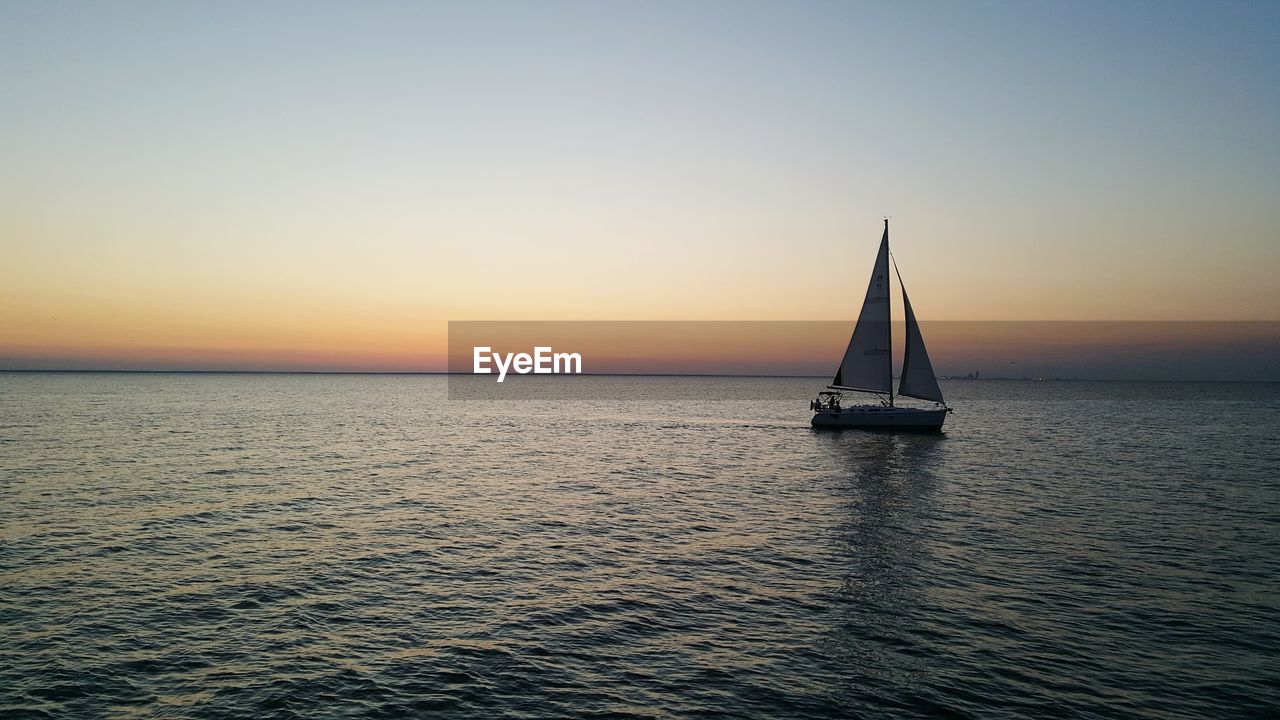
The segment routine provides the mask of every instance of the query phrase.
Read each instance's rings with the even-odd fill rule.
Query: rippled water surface
[[[617,402],[449,401],[444,378],[429,376],[0,374],[0,715],[7,717],[669,717],[1272,717],[1280,706],[1280,447],[1280,389],[1277,385],[955,382],[943,386],[958,409],[940,436],[811,431],[805,407],[821,381],[682,378],[592,378],[616,386]],[[723,401],[748,383],[752,400]]]

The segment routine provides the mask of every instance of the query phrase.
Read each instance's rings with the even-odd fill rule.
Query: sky
[[[0,368],[442,370],[450,320],[850,320],[856,316],[885,215],[892,217],[892,247],[921,320],[1280,320],[1280,3],[1182,2],[600,2],[417,3],[1,3],[0,25]]]

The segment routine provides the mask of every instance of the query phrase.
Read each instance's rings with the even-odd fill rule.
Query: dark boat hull
[[[946,408],[930,409],[903,407],[869,406],[854,406],[835,410],[822,410],[815,413],[810,423],[816,428],[841,428],[880,429],[935,432],[940,431],[948,412]]]

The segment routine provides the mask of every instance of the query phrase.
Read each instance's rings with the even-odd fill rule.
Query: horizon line
[[[389,376],[404,375],[478,377],[483,375],[474,373],[453,373],[445,371],[372,371],[350,370],[212,370],[128,369],[62,369],[10,368],[0,370],[0,374],[10,373],[85,374],[180,374],[203,375],[213,374],[250,375],[384,375]],[[939,375],[936,379],[963,381],[1068,382],[1116,382],[1205,383],[1268,384],[1280,383],[1280,379],[1264,380],[1200,379],[1192,378],[1170,379],[1147,378],[1141,379],[1126,379],[1083,377],[1014,377],[1010,376],[970,377]],[[690,378],[800,379],[821,380],[828,375],[792,375],[681,373],[572,373],[551,375],[555,377],[653,377]]]

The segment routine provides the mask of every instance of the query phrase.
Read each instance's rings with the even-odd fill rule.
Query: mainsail
[[[884,232],[860,315],[845,354],[832,382],[832,386],[881,393],[892,393],[891,325],[890,321],[888,225],[886,219]]]
[[[899,395],[944,403],[943,397],[926,350],[918,323],[915,317],[899,272],[898,277],[902,293],[906,319],[905,350],[899,389]],[[894,262],[895,272],[898,268]]]

